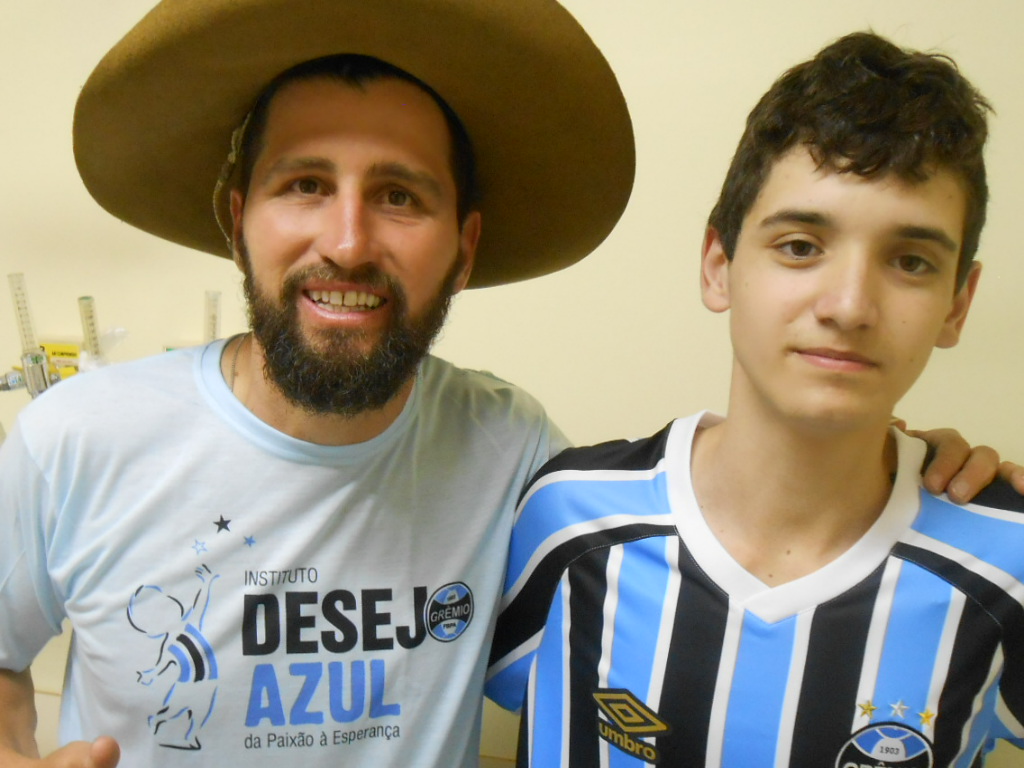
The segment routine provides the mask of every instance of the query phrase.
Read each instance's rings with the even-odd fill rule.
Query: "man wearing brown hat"
[[[75,155],[88,191],[114,215],[161,237],[234,259],[242,271],[253,331],[244,336],[84,375],[27,407],[0,454],[0,515],[6,530],[0,558],[0,669],[24,670],[66,617],[75,629],[63,704],[60,753],[68,765],[114,765],[117,742],[127,766],[212,765],[471,766],[478,762],[482,682],[515,501],[526,480],[567,442],[532,398],[507,383],[426,355],[453,295],[462,289],[534,277],[574,263],[602,242],[625,206],[634,176],[633,132],[622,94],[604,58],[572,17],[553,0],[372,0],[164,0],[109,52],[83,88],[75,116]],[[31,679],[25,673],[0,675],[0,743],[32,755]]]
[[[198,758],[204,765],[470,766],[477,760],[482,682],[514,504],[527,479],[567,442],[531,397],[492,376],[457,369],[426,353],[458,290],[534,277],[574,263],[602,242],[625,206],[633,179],[633,135],[622,94],[606,62],[572,17],[552,0],[164,0],[105,57],[84,87],[75,115],[75,156],[89,192],[111,213],[160,237],[234,259],[243,272],[253,331],[243,336],[97,372],[66,382],[26,409],[0,453],[0,527],[11,532],[0,544],[0,727],[0,749],[33,756],[31,659],[67,618],[76,631],[65,685],[59,764],[105,768],[117,762],[116,738],[128,766],[170,766]],[[0,750],[4,766],[28,760]]]

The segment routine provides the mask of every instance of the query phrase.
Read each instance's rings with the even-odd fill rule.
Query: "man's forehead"
[[[411,81],[389,75],[382,75],[358,81],[328,74],[315,74],[287,80],[276,87],[270,97],[267,109],[268,119],[280,113],[282,103],[287,107],[325,105],[337,100],[357,104],[364,101],[398,100],[418,109],[422,109],[435,114],[439,121],[444,121],[444,114],[430,93]]]
[[[315,76],[285,83],[275,91],[268,102],[262,124],[252,127],[261,134],[255,137],[256,163],[268,144],[281,137],[326,140],[345,133],[370,139],[390,140],[404,144],[422,153],[439,150],[447,164],[452,150],[452,137],[444,115],[431,96],[414,84],[397,78],[384,77],[365,82],[355,83],[329,76]]]

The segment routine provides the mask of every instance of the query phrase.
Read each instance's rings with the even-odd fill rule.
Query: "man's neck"
[[[788,424],[730,408],[730,415],[724,422],[699,433],[693,452],[692,467],[694,490],[708,525],[730,554],[751,573],[770,586],[788,582],[818,570],[854,545],[878,518],[888,500],[895,463],[895,445],[887,435],[887,422],[852,430],[815,429],[812,425]]]
[[[266,378],[262,350],[253,336],[248,334],[230,342],[225,348],[221,363],[222,373],[235,396],[259,419],[282,433],[304,441],[324,445],[350,445],[365,442],[383,433],[400,415],[413,389],[414,380],[410,379],[389,402],[381,408],[350,416],[311,413],[286,398],[279,388]]]

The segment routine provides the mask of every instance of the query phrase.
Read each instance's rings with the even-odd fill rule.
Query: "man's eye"
[[[314,179],[308,178],[304,178],[296,181],[293,186],[296,191],[304,195],[312,195],[317,194],[320,190],[320,184]]]
[[[388,204],[397,207],[405,207],[412,203],[412,196],[406,191],[397,189],[388,191],[386,198]]]

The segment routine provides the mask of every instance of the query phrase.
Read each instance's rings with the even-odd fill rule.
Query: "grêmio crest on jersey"
[[[881,722],[869,725],[856,732],[843,748],[836,760],[835,768],[933,768],[933,755],[931,743],[920,733],[904,724],[892,722]]]

